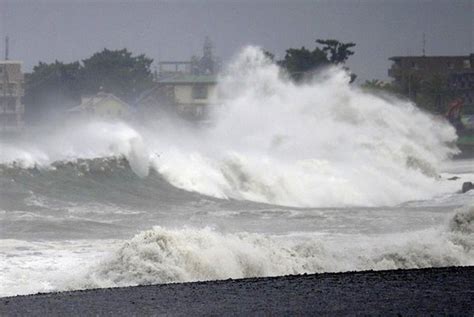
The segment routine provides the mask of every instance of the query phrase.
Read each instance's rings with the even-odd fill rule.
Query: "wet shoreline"
[[[422,269],[329,273],[287,276],[174,284],[168,284],[50,293],[0,298],[0,316],[56,315],[106,316],[193,315],[304,315],[312,314],[323,315],[430,315],[460,315],[472,316],[474,312],[474,266],[464,267],[430,268]]]

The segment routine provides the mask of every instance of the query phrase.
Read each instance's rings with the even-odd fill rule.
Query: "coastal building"
[[[453,73],[465,71],[474,67],[474,53],[466,56],[395,56],[389,58],[393,63],[387,74],[397,82],[400,82],[406,80],[405,76],[407,72],[415,73],[424,78],[436,75],[449,75]]]
[[[137,110],[141,116],[148,118],[155,116],[160,116],[162,112],[170,112],[175,113],[187,119],[195,121],[205,120],[210,109],[215,103],[215,92],[217,84],[217,74],[220,69],[220,61],[213,55],[212,48],[212,44],[207,37],[203,46],[203,53],[202,57],[192,57],[190,61],[163,61],[159,63],[159,71],[156,75],[154,87],[142,93],[135,103]]]
[[[162,88],[171,99],[170,100],[174,105],[179,114],[192,119],[200,119],[205,118],[208,112],[208,107],[212,106],[213,102],[212,98],[217,84],[217,80],[215,75],[181,75],[173,77],[158,80],[158,86]]]
[[[458,98],[462,98],[465,105],[465,109],[472,109],[474,112],[474,54],[460,56],[396,56],[389,58],[393,63],[388,71],[388,75],[393,79],[393,83],[406,95],[410,98],[415,99],[417,95],[421,90],[424,84],[431,84],[432,90],[437,89],[441,95],[450,95],[450,99]],[[445,98],[445,103],[449,102],[448,98]]]
[[[68,110],[68,114],[78,118],[98,118],[104,120],[125,120],[131,115],[131,107],[126,103],[114,95],[109,93],[100,92],[95,95],[81,98],[81,104]]]
[[[24,75],[22,72],[22,62],[9,60],[0,61],[0,133],[17,133],[21,132],[24,126],[24,106],[22,102],[22,98],[24,95]]]
[[[155,115],[160,115],[161,111],[171,111],[187,119],[194,120],[201,120],[206,118],[210,107],[215,103],[214,95],[217,84],[217,79],[215,75],[202,75],[180,74],[175,76],[159,79],[154,87],[142,94],[136,103],[138,111],[147,117]]]
[[[463,99],[465,111],[465,113],[469,113],[474,116],[474,66],[469,69],[465,70],[454,73],[449,76],[449,85],[453,91],[454,95]]]

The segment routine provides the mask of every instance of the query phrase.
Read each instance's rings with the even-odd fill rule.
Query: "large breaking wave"
[[[373,96],[349,84],[349,78],[343,69],[333,68],[322,71],[307,83],[296,85],[287,79],[278,67],[266,58],[258,48],[248,47],[241,53],[220,80],[209,125],[198,128],[164,118],[146,126],[121,123],[91,122],[67,126],[46,135],[39,135],[15,144],[3,140],[1,145],[0,163],[16,162],[19,167],[50,166],[55,161],[112,156],[125,156],[136,174],[146,178],[150,167],[157,171],[171,184],[182,189],[220,198],[229,198],[295,206],[363,206],[393,205],[409,200],[426,199],[454,189],[453,185],[439,182],[437,176],[438,165],[457,151],[449,146],[456,138],[454,129],[444,122],[420,111],[411,103],[386,96]]]

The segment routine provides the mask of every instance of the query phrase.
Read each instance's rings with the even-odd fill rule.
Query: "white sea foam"
[[[225,234],[209,229],[195,229],[189,228],[172,230],[158,227],[142,232],[123,244],[111,257],[90,270],[86,276],[70,281],[75,288],[116,286],[251,277],[322,272],[434,267],[464,265],[474,265],[474,206],[457,212],[445,227],[412,232],[369,236],[363,235],[338,235],[290,234],[281,236],[244,233]]]
[[[103,258],[113,247],[115,241],[109,240],[103,240],[98,243],[86,240],[78,241],[67,241],[55,242],[51,241],[33,242],[18,240],[9,240],[3,239],[0,245],[0,297],[35,293],[40,292],[49,292],[68,289],[64,281],[71,278],[71,275],[78,276],[84,276],[91,265],[94,265],[98,259]]]
[[[287,79],[276,65],[267,60],[258,48],[247,47],[236,59],[220,79],[211,116],[211,126],[198,129],[180,124],[176,121],[160,120],[149,128],[135,128],[124,123],[92,122],[81,124],[70,124],[54,133],[15,145],[1,143],[0,163],[17,161],[20,166],[47,165],[57,160],[70,160],[122,154],[127,157],[133,170],[141,177],[146,177],[150,165],[159,172],[173,185],[183,189],[221,198],[231,198],[295,206],[393,205],[404,201],[431,198],[439,194],[456,190],[458,186],[453,183],[439,182],[436,177],[440,164],[457,150],[446,145],[456,139],[454,128],[442,120],[421,112],[413,104],[390,97],[375,96],[364,92],[349,83],[349,77],[343,69],[331,68],[322,71],[307,83],[296,85]]]
[[[410,200],[430,198],[443,192],[455,191],[458,185],[442,183],[435,178],[440,164],[457,150],[447,146],[456,139],[455,130],[442,120],[421,112],[413,104],[390,97],[380,97],[368,94],[349,84],[349,78],[343,70],[337,68],[327,69],[305,84],[296,85],[283,77],[277,66],[266,59],[260,50],[251,47],[244,50],[221,79],[217,91],[222,104],[215,108],[212,118],[212,127],[192,139],[193,145],[180,141],[172,148],[162,146],[162,155],[152,164],[173,185],[188,190],[223,198],[243,199],[278,204],[298,206],[391,205]]]
[[[414,268],[465,265],[474,265],[474,206],[462,208],[453,213],[444,225],[428,229],[382,234],[336,234],[312,232],[290,232],[283,234],[261,234],[245,232],[227,233],[207,228],[186,228],[173,229],[158,227],[140,233],[128,241],[112,240],[94,240],[30,242],[15,240],[3,240],[0,248],[1,266],[0,296],[34,293],[41,291],[52,291],[190,281],[269,276],[292,274],[379,269]]]
[[[144,177],[148,174],[149,160],[149,154],[141,136],[134,128],[122,122],[105,122],[92,120],[87,122],[82,121],[72,122],[53,130],[39,131],[37,135],[13,141],[0,140],[0,164],[13,165],[23,168],[39,167],[48,168],[56,161],[73,161],[80,159],[115,156],[125,156],[129,162],[131,167],[138,176]]]

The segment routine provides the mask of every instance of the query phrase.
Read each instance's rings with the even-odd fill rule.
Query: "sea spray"
[[[123,156],[127,158],[132,168],[138,176],[144,177],[148,174],[149,160],[149,154],[141,135],[129,125],[123,122],[109,122],[92,119],[88,121],[70,121],[65,125],[50,129],[43,128],[38,131],[31,130],[37,134],[14,140],[0,140],[0,164],[8,165],[12,163],[16,166],[24,168],[49,168],[57,162],[68,161],[73,162],[79,159],[91,159],[103,157],[105,158],[114,156],[118,157]]]
[[[467,207],[457,211],[447,225],[442,227],[419,231],[409,232],[402,236],[398,234],[384,234],[372,236],[358,235],[338,235],[334,236],[311,234],[267,235],[251,233],[221,233],[209,228],[199,229],[190,228],[178,229],[168,229],[157,227],[140,233],[122,245],[115,253],[81,277],[82,286],[77,279],[70,281],[75,287],[120,286],[221,279],[309,273],[363,270],[398,269],[464,265],[474,265],[474,252],[472,248],[473,232],[472,228],[474,207]]]
[[[311,80],[299,85],[293,84],[258,48],[248,47],[240,54],[220,79],[215,98],[217,102],[211,116],[211,127],[201,133],[192,146],[176,141],[178,145],[171,150],[163,149],[163,155],[152,163],[174,186],[208,195],[294,206],[307,206],[393,205],[407,200],[426,199],[446,190],[436,179],[439,164],[457,151],[448,145],[456,139],[455,130],[442,120],[422,112],[409,102],[390,97],[380,97],[363,92],[349,83],[349,77],[342,68],[329,68],[322,71]]]
[[[453,211],[463,205],[472,206],[474,193],[458,194],[463,181],[472,181],[472,161],[443,162],[455,169],[440,171],[440,164],[456,150],[446,145],[456,139],[454,129],[441,120],[417,110],[411,103],[388,96],[372,96],[349,84],[346,72],[337,68],[324,70],[307,82],[296,86],[256,48],[246,48],[221,78],[209,120],[200,126],[174,117],[162,117],[146,124],[101,121],[69,122],[35,130],[20,140],[0,139],[0,272],[0,296],[59,290],[99,287],[315,272],[463,265],[473,265],[472,208]],[[275,205],[310,206],[317,208],[295,208]],[[447,216],[453,219],[446,225]]]
[[[354,233],[288,232],[284,234],[240,232],[226,232],[211,228],[185,227],[174,228],[156,227],[141,232],[127,240],[112,240],[96,239],[53,241],[38,241],[2,240],[0,255],[4,256],[0,264],[1,273],[0,296],[50,291],[174,282],[308,273],[380,269],[414,268],[461,265],[474,265],[473,205],[451,212],[443,225],[420,230],[372,234]]]
[[[454,183],[440,182],[437,178],[440,164],[457,151],[449,146],[456,138],[455,130],[447,123],[417,109],[412,103],[391,97],[381,97],[364,92],[349,82],[349,77],[342,68],[326,68],[304,83],[296,85],[256,47],[248,47],[241,52],[220,78],[210,110],[209,124],[200,127],[184,124],[182,120],[163,118],[147,125],[130,123],[93,121],[73,123],[33,136],[15,144],[1,141],[0,163],[15,163],[22,167],[47,166],[56,161],[73,161],[78,159],[125,155],[136,175],[147,177],[150,166],[157,171],[171,184],[179,188],[219,198],[227,198],[301,207],[371,206],[394,205],[410,200],[429,199],[438,195],[456,190]]]

